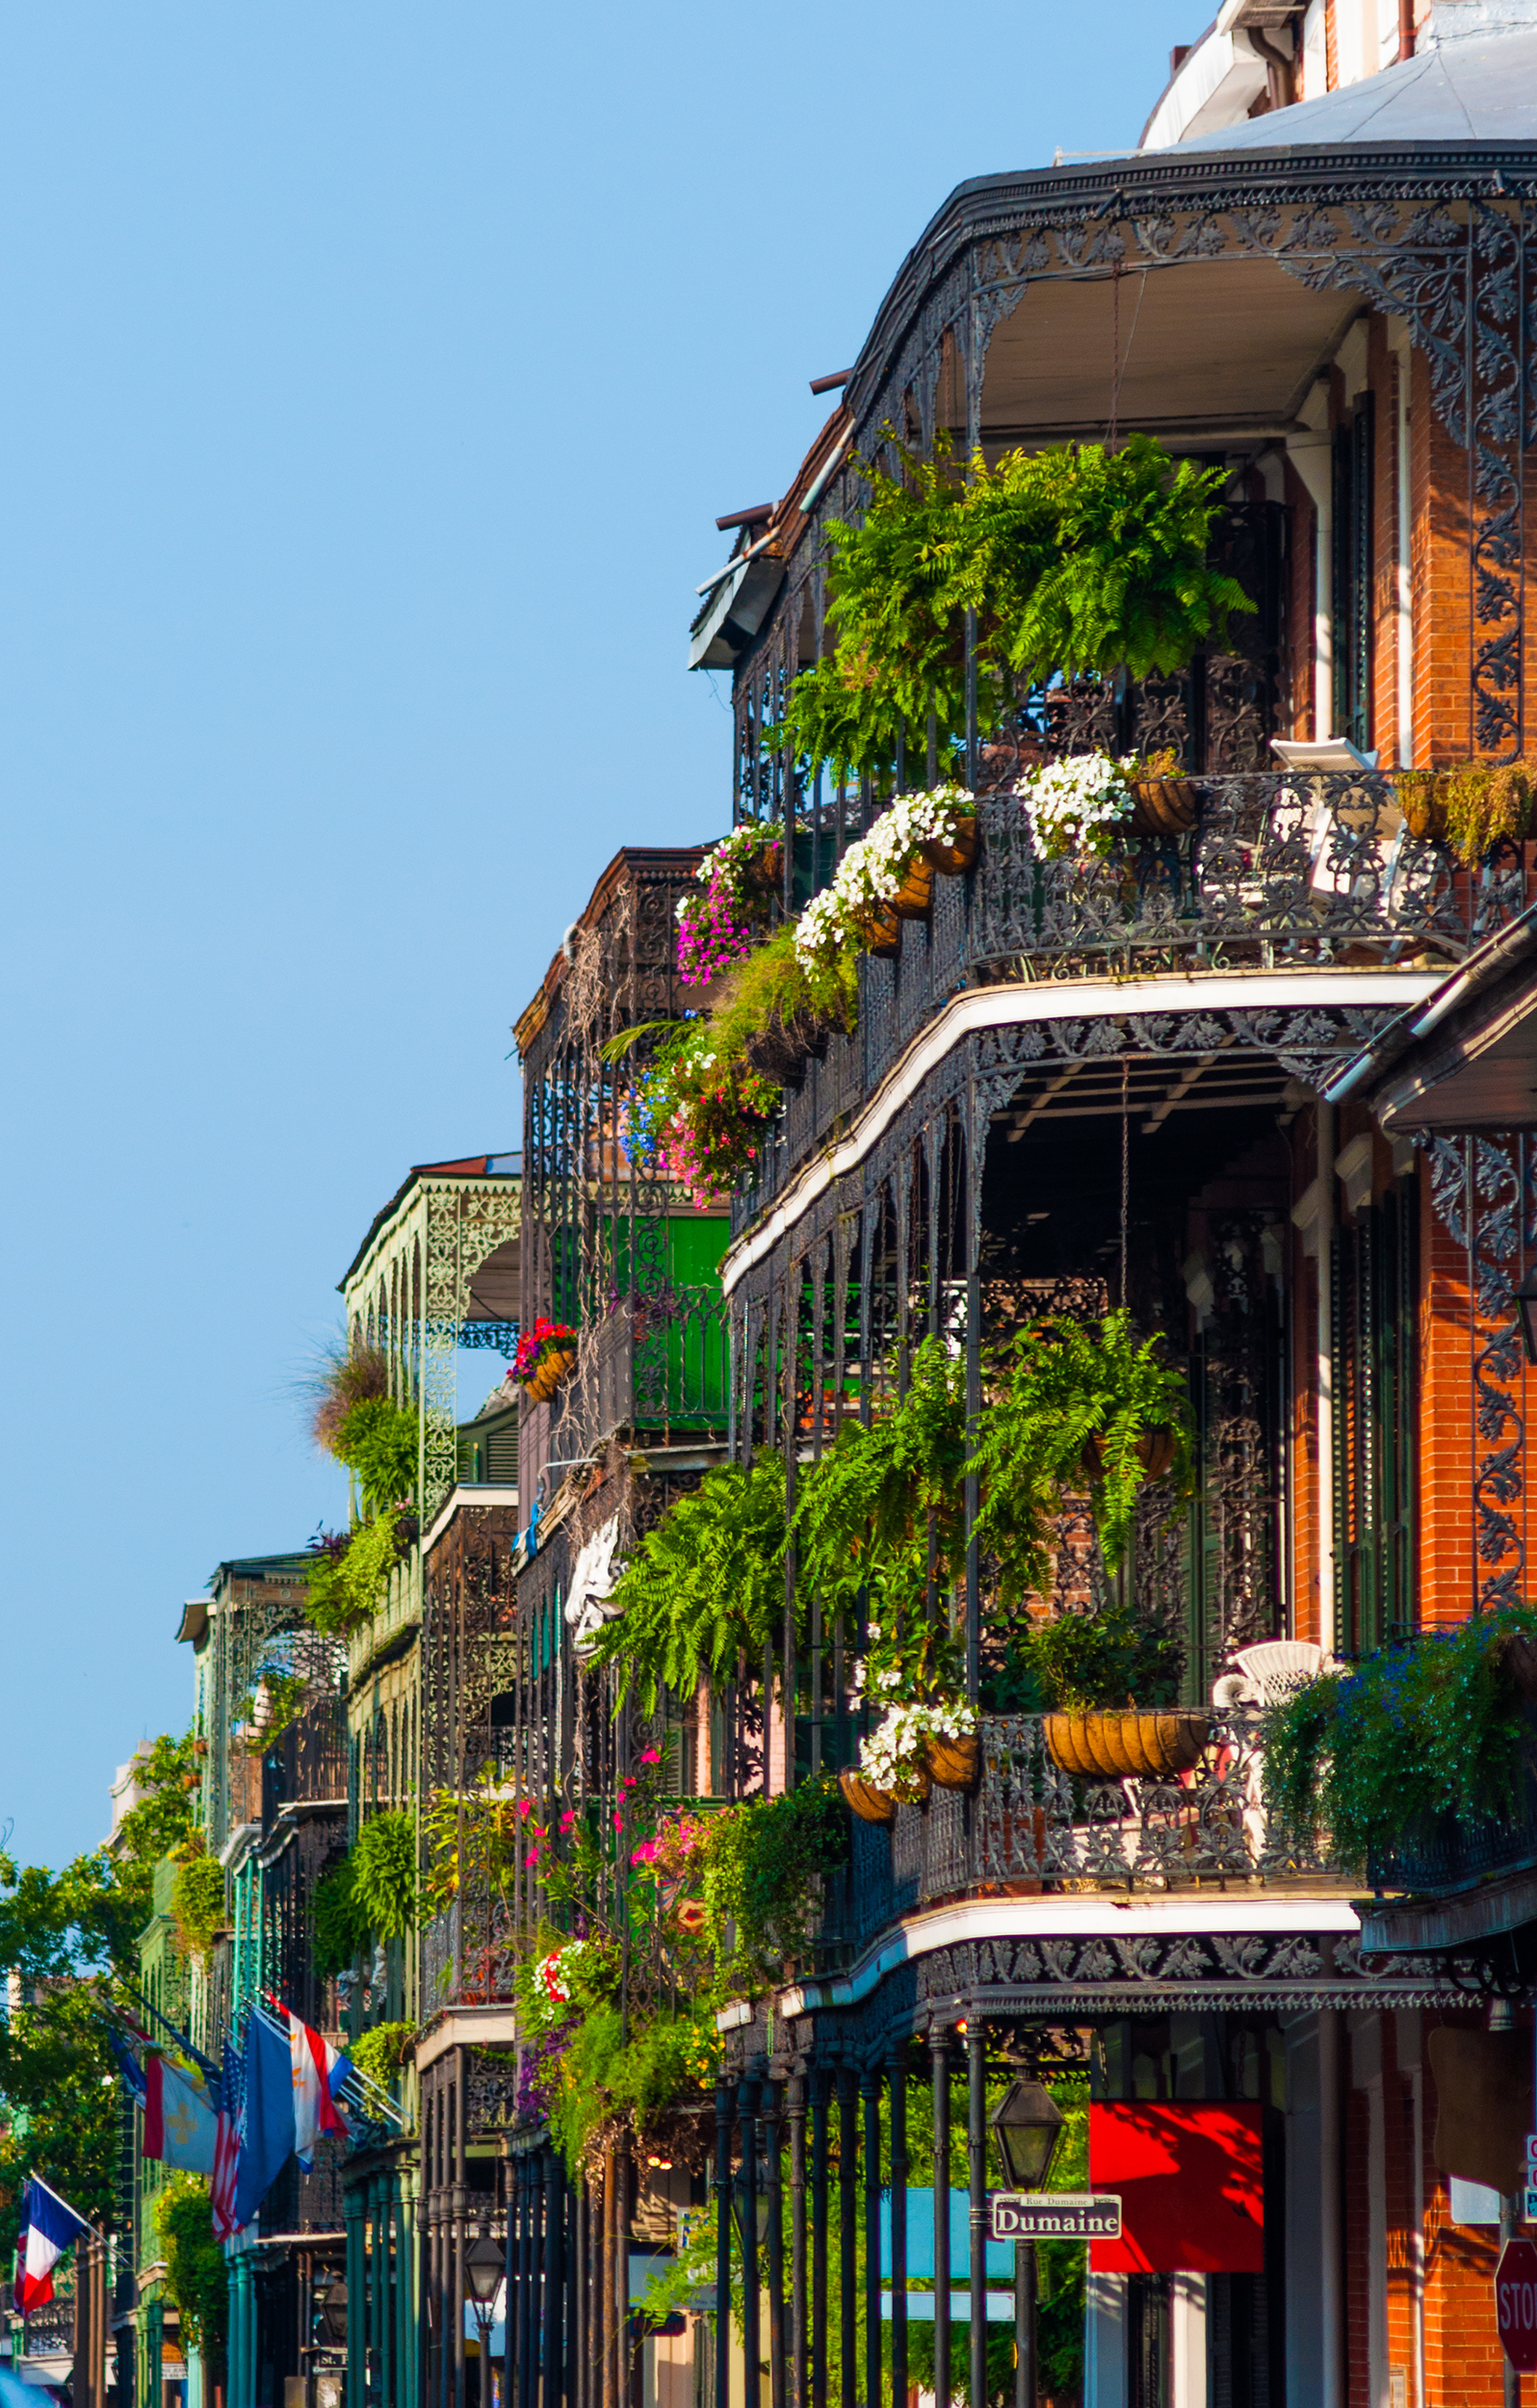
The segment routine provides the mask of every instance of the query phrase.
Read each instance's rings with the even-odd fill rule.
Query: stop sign
[[[1502,2349],[1512,2366],[1523,2371],[1537,2371],[1537,2245],[1523,2237],[1505,2240],[1496,2272],[1495,2285],[1498,2336]]]

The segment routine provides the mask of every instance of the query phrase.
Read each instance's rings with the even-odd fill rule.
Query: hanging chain
[[[1128,1304],[1129,1161],[1129,1057],[1123,1055],[1121,1059],[1122,1082],[1121,1111],[1122,1116],[1120,1230],[1120,1303],[1124,1310]]]

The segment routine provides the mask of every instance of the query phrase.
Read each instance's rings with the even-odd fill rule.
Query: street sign
[[[995,2193],[990,2196],[992,2238],[997,2241],[1047,2238],[1119,2238],[1121,2232],[1121,2199],[1119,2194],[1029,2193]]]
[[[1506,2239],[1496,2270],[1495,2285],[1498,2337],[1507,2360],[1520,2371],[1537,2371],[1537,2245],[1523,2237]]]
[[[1524,2221],[1530,2223],[1537,2222],[1537,2187],[1529,2184],[1524,2191],[1522,2215]]]
[[[1524,2139],[1524,2153],[1525,2162],[1528,2169],[1537,2168],[1537,2133],[1528,2133]],[[1537,2180],[1537,2175],[1529,2170],[1527,2180]]]

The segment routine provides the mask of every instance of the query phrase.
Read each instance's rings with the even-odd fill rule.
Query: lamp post
[[[995,2144],[1006,2187],[1023,2192],[1037,2192],[1045,2186],[1065,2119],[1048,2090],[1038,2081],[1023,2076],[1014,2081],[991,2119]],[[1036,2265],[1033,2240],[1022,2239],[1015,2242],[1016,2408],[1036,2408],[1037,2389],[1036,2338]]]
[[[486,2371],[489,2366],[489,2334],[494,2321],[494,2306],[505,2276],[504,2247],[491,2238],[483,2223],[464,2258],[464,2276],[478,2328],[480,2382],[480,2408],[490,2408],[490,2389]]]

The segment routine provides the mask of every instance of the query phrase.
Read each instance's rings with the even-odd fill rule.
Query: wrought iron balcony
[[[984,1717],[980,1775],[975,1794],[935,1788],[925,1804],[900,1807],[892,1827],[856,1821],[847,1875],[829,1880],[821,1940],[840,1948],[859,1946],[892,1922],[918,1909],[969,1895],[1031,1897],[1093,1891],[1145,1895],[1206,1887],[1220,1891],[1264,1885],[1346,1887],[1350,1873],[1274,1831],[1265,1813],[1262,1786],[1261,1717],[1250,1710],[1211,1714],[1209,1744],[1198,1767],[1177,1778],[1083,1780],[1061,1771],[1048,1752],[1043,1716]]]
[[[1267,771],[1199,777],[1200,818],[1186,835],[1119,839],[1107,853],[1043,862],[1034,857],[1023,807],[1011,792],[982,798],[980,862],[967,877],[936,877],[930,919],[904,923],[896,958],[867,957],[860,966],[860,1026],[852,1038],[832,1037],[823,1060],[807,1061],[802,1086],[791,1091],[753,1185],[738,1192],[734,1225],[740,1231],[778,1191],[791,1169],[822,1146],[841,1118],[856,1111],[935,1013],[960,990],[1003,982],[1107,979],[1254,969],[1284,972],[1452,962],[1524,907],[1533,889],[1523,846],[1501,845],[1479,872],[1462,870],[1443,845],[1410,835],[1386,774]]]

